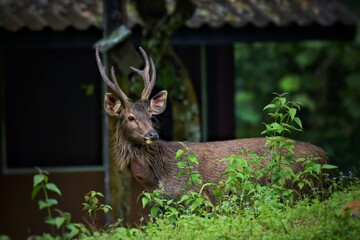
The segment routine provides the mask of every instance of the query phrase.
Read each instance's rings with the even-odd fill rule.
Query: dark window
[[[60,49],[52,50],[46,49],[10,50],[4,51],[4,73],[3,85],[5,89],[4,93],[5,133],[6,167],[11,168],[20,168],[38,166],[82,166],[97,165],[101,164],[101,123],[100,80],[95,61],[93,48],[87,49]]]

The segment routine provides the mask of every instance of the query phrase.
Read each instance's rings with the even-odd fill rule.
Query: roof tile
[[[37,31],[44,29],[46,26],[56,31],[63,31],[66,27],[71,26],[79,30],[84,30],[92,26],[100,28],[101,26],[102,10],[102,0],[96,0],[30,0],[18,1],[14,0],[0,1],[0,25],[10,31],[18,31],[23,27],[27,27],[32,30]]]
[[[185,22],[188,28],[199,28],[205,25],[216,28],[221,27],[227,24],[237,27],[241,27],[251,24],[257,27],[264,27],[271,24],[281,27],[294,23],[300,26],[305,26],[314,23],[324,26],[329,26],[337,22],[340,22],[347,25],[353,25],[358,21],[358,17],[353,13],[343,4],[337,0],[253,0],[193,0],[197,7],[192,17]],[[10,0],[0,1],[0,26],[12,31],[17,31],[23,27],[27,27],[32,30],[39,31],[47,26],[56,31],[63,31],[67,26],[72,26],[77,29],[83,30],[93,26],[101,29],[102,13],[102,0],[26,0],[22,1]],[[142,25],[142,21],[136,11],[131,1],[127,0],[128,20],[127,18],[128,27],[132,27],[136,25]]]

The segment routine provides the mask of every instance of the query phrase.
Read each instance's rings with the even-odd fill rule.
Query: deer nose
[[[153,141],[157,140],[159,139],[159,135],[158,134],[155,130],[153,130],[149,131],[149,133],[147,134],[147,138]]]

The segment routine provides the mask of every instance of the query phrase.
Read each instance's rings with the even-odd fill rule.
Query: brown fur
[[[118,124],[117,137],[114,141],[116,157],[119,161],[119,165],[122,167],[129,165],[132,172],[135,177],[144,186],[146,190],[151,191],[160,187],[169,193],[171,198],[178,198],[183,192],[182,188],[186,181],[185,177],[180,179],[177,177],[180,171],[176,163],[175,156],[177,150],[189,147],[196,154],[199,161],[198,169],[193,169],[200,173],[204,183],[217,183],[224,178],[223,173],[227,166],[227,162],[218,162],[222,159],[235,154],[239,154],[242,150],[256,153],[260,156],[269,150],[265,145],[266,138],[254,138],[202,143],[186,142],[182,143],[176,142],[168,142],[160,140],[150,145],[143,144],[137,145],[127,141],[121,130],[121,124]],[[314,145],[302,142],[295,142],[295,158],[313,156],[317,157],[320,163],[326,163],[328,160],[326,153],[320,148]],[[296,172],[302,169],[301,164],[294,164],[292,167]]]

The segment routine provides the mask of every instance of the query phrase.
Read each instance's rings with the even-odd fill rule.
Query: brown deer
[[[102,77],[106,84],[115,92],[117,96],[115,96],[111,93],[106,93],[104,105],[106,112],[110,115],[118,118],[114,143],[114,153],[121,169],[129,165],[132,173],[137,180],[149,191],[159,188],[163,188],[169,194],[171,198],[178,198],[183,192],[183,187],[187,180],[183,178],[178,178],[179,169],[175,157],[177,150],[187,147],[196,154],[199,162],[196,169],[200,174],[204,183],[217,183],[224,178],[223,173],[228,164],[224,162],[219,162],[219,160],[244,151],[253,152],[260,155],[270,150],[265,145],[266,138],[254,138],[212,142],[197,143],[193,142],[171,142],[160,140],[158,133],[155,129],[151,120],[152,116],[160,114],[166,109],[167,91],[161,91],[149,100],[149,97],[155,84],[156,78],[156,71],[153,60],[148,58],[144,50],[140,46],[140,50],[145,62],[145,66],[143,70],[131,68],[143,78],[145,86],[139,101],[133,101],[127,97],[118,85],[113,67],[111,71],[112,82],[107,76],[99,55],[98,48],[96,51],[96,58],[99,70]],[[307,143],[295,141],[295,157],[305,157],[311,155],[316,157],[320,163],[326,163],[328,160],[326,153],[319,147]],[[301,170],[301,164],[295,164],[291,167],[295,170]],[[207,193],[213,201],[212,193]],[[149,73],[150,67],[152,71],[151,78]]]

